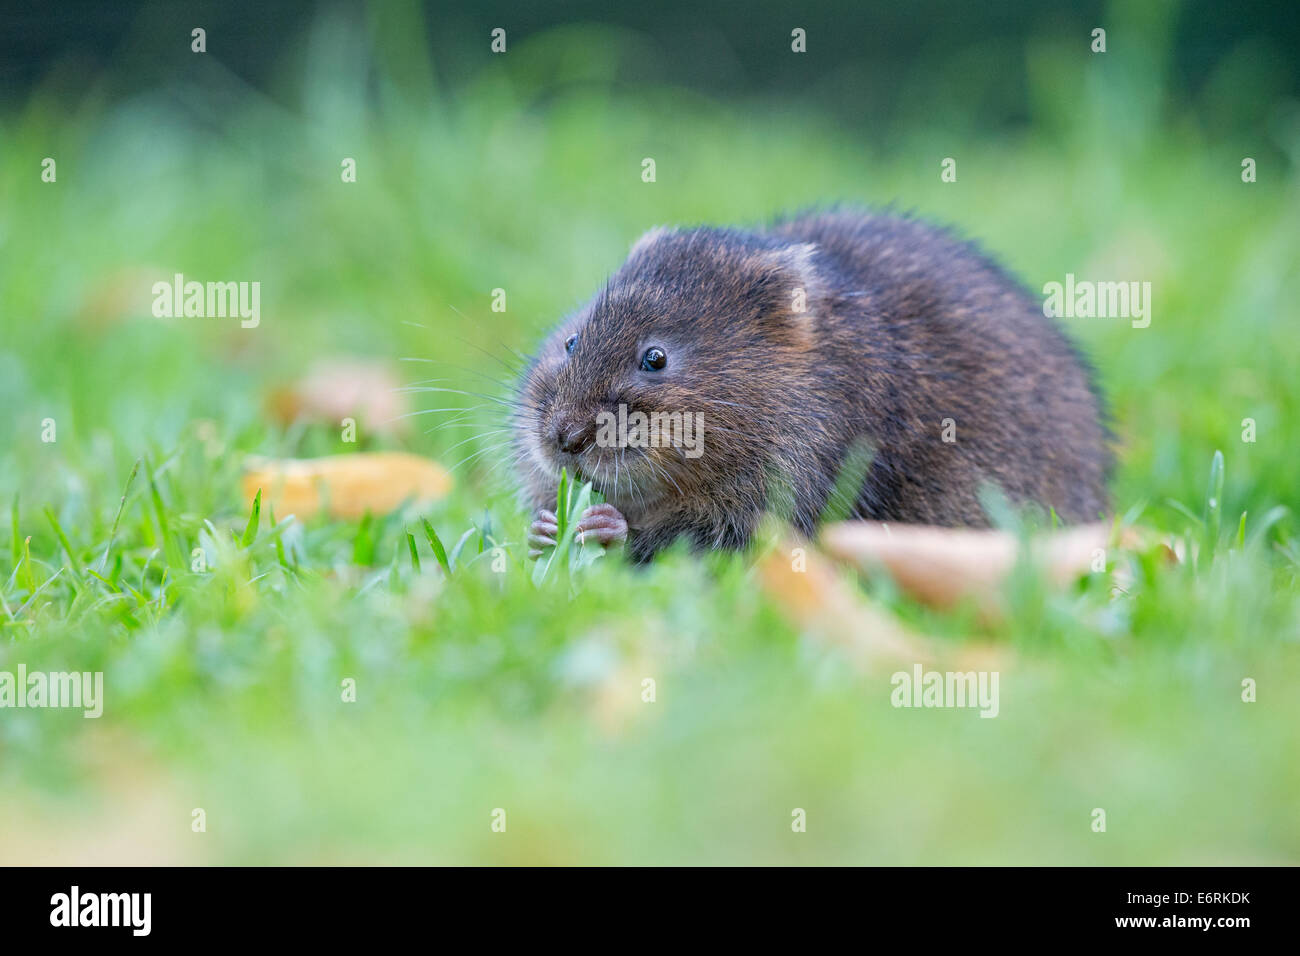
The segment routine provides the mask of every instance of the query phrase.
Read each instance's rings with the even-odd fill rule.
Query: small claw
[[[584,511],[576,525],[576,539],[581,544],[595,543],[606,547],[625,542],[628,534],[628,527],[625,517],[613,506],[607,503],[590,507]]]
[[[534,520],[530,526],[527,541],[529,548],[529,558],[534,559],[539,558],[545,549],[555,547],[559,529],[555,513],[540,508],[535,514]]]
[[[527,542],[530,548],[543,549],[556,546],[554,536],[532,533],[528,537]]]

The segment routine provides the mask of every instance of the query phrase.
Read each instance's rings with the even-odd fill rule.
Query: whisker
[[[481,433],[478,433],[446,449],[448,453],[470,442],[475,441],[487,435],[513,431],[513,429],[505,428],[500,428]]]
[[[504,448],[510,444],[510,440],[506,440],[487,447],[450,466],[449,470],[454,472],[484,454]]]

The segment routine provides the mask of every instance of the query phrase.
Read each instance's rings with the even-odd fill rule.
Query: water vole
[[[529,542],[534,553],[554,540],[554,501],[561,467],[592,482],[608,502],[583,514],[578,531],[605,544],[627,538],[630,557],[641,562],[682,536],[700,549],[744,547],[771,498],[781,489],[794,525],[811,535],[852,449],[866,443],[872,457],[850,512],[862,518],[952,526],[987,526],[980,488],[992,482],[1012,501],[1051,507],[1066,522],[1092,520],[1107,506],[1108,436],[1088,366],[1035,300],[978,249],[931,225],[894,215],[838,211],[802,216],[760,231],[708,228],[652,231],[636,243],[627,260],[591,301],[557,326],[532,361],[519,388],[514,437],[526,495],[535,511]],[[683,444],[691,432],[647,442],[647,431],[609,429],[613,421],[641,422],[636,414],[680,413],[703,429],[699,448]]]

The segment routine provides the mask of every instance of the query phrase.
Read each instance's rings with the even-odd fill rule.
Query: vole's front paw
[[[530,526],[528,535],[529,559],[535,559],[540,557],[544,549],[555,546],[558,533],[558,524],[556,516],[553,512],[538,508],[534,515],[534,520]]]
[[[576,526],[576,540],[581,544],[599,544],[607,547],[611,545],[625,543],[628,533],[628,527],[625,517],[613,506],[607,503],[592,506],[584,511]]]

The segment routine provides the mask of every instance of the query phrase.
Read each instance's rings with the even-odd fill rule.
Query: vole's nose
[[[564,453],[576,455],[585,450],[591,443],[593,436],[592,428],[585,424],[576,424],[569,422],[559,421],[552,426],[552,436],[557,447]]]

